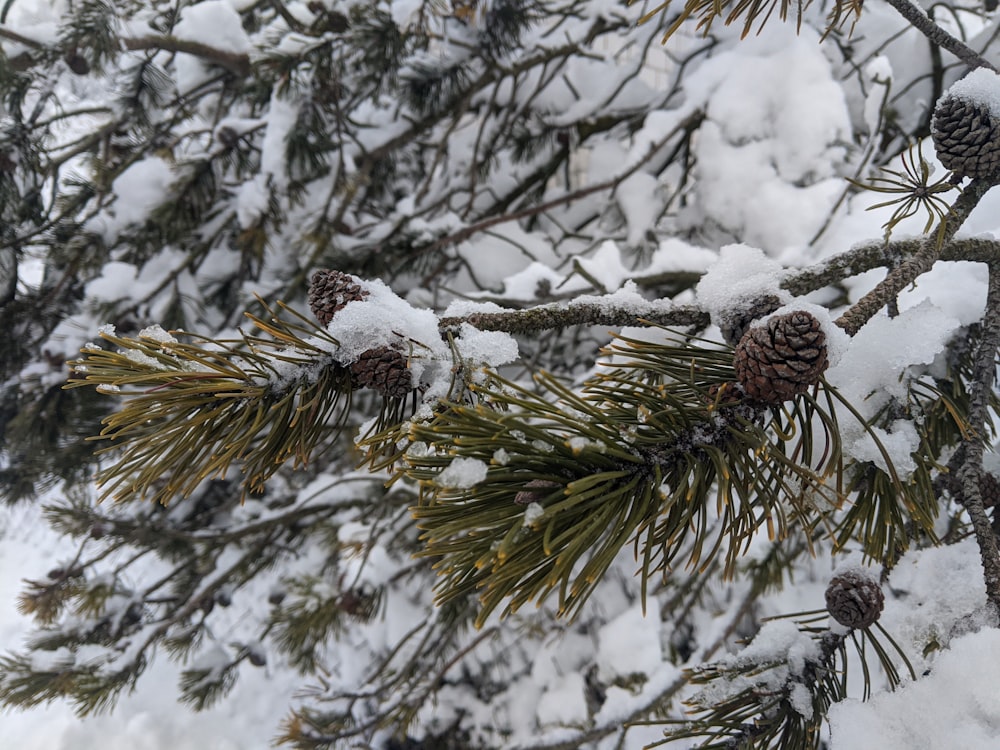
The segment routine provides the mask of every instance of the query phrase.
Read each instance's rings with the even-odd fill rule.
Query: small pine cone
[[[514,500],[515,504],[526,505],[542,500],[554,488],[560,486],[558,483],[542,479],[535,479],[524,484],[524,489],[516,493]]]
[[[988,508],[1000,506],[1000,479],[996,475],[989,472],[983,472],[980,481],[980,491],[984,507]]]
[[[365,351],[350,367],[353,382],[356,387],[366,387],[371,388],[390,398],[406,396],[414,387],[411,372],[407,364],[407,357],[398,350],[388,346],[384,346]]]
[[[736,346],[753,322],[777,310],[783,304],[777,296],[769,294],[752,300],[745,306],[739,309],[726,312],[719,324],[724,339],[730,346]]]
[[[947,92],[936,104],[931,129],[937,155],[943,165],[960,177],[994,179],[1000,176],[1000,120],[991,113],[989,106],[975,97],[967,97],[960,93]],[[980,75],[996,76],[992,71],[984,71]],[[1000,89],[1000,78],[995,84]]]
[[[311,280],[308,296],[309,306],[314,315],[323,326],[327,326],[335,314],[346,306],[349,302],[363,300],[368,296],[368,292],[361,286],[353,276],[334,270],[319,270],[314,273]]]
[[[769,319],[765,325],[750,328],[742,338],[736,348],[734,362],[737,378],[749,398],[767,404],[776,405],[806,391],[817,382],[828,365],[826,337],[817,318],[805,311],[796,311]]]
[[[884,595],[878,582],[867,574],[857,571],[849,571],[834,576],[829,583],[825,593],[826,608],[833,619],[843,626],[854,629],[864,629],[875,623],[879,618],[884,606]]]

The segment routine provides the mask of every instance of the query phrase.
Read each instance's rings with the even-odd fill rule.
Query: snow
[[[720,248],[717,261],[709,267],[698,283],[696,291],[699,304],[708,311],[713,322],[718,326],[731,312],[739,310],[761,297],[772,295],[785,300],[789,299],[789,295],[781,289],[780,285],[787,272],[779,262],[765,255],[762,250],[743,244],[729,244]]]
[[[539,698],[536,715],[539,724],[541,727],[583,725],[588,719],[585,695],[586,686],[582,674],[571,672],[550,682],[548,688]]]
[[[442,487],[457,489],[468,489],[483,481],[487,477],[488,465],[484,462],[477,459],[462,457],[457,457],[439,474],[436,481]]]
[[[939,656],[928,674],[892,693],[880,693],[866,704],[855,698],[834,705],[830,712],[832,750],[908,750],[916,747],[955,750],[984,750],[1000,747],[1000,690],[995,677],[1000,666],[1000,630],[986,629],[956,639]]]
[[[113,714],[101,714],[80,719],[69,704],[57,702],[22,711],[7,710],[0,715],[3,745],[21,750],[198,750],[260,750],[287,712],[300,683],[284,674],[268,674],[267,670],[245,670],[237,681],[229,700],[198,714],[181,707],[172,697],[164,701],[164,685],[173,691],[178,679],[178,665],[157,658],[147,669],[136,692],[123,694]],[[29,621],[18,613],[13,605],[22,589],[24,578],[43,578],[46,570],[54,566],[66,549],[65,543],[41,519],[41,505],[0,506],[0,529],[4,535],[0,551],[0,601],[8,604],[0,608],[0,639],[6,651],[20,649],[28,634]]]
[[[598,648],[597,659],[598,673],[602,680],[612,683],[616,677],[628,677],[634,674],[645,674],[649,669],[651,664],[658,664],[662,659],[662,650],[660,641],[662,624],[654,612],[643,612],[642,605],[635,605],[620,614],[602,627],[598,633]]]
[[[105,221],[102,227],[94,227],[96,231],[100,231],[106,242],[113,243],[121,231],[133,224],[144,222],[150,211],[160,205],[174,178],[171,166],[164,160],[156,156],[150,156],[131,165],[116,178],[113,184],[113,191],[120,196],[113,209],[113,219]]]
[[[492,331],[480,331],[470,324],[464,322],[460,328],[459,336],[455,340],[455,344],[462,359],[471,364],[487,364],[494,368],[515,361],[518,355],[518,346],[516,340],[507,333]]]
[[[573,62],[546,87],[539,79],[528,85],[537,100],[517,102],[551,126],[600,107],[604,98],[640,109],[657,98],[638,130],[576,152],[568,191],[637,170],[600,198],[606,210],[599,219],[586,215],[582,199],[523,223],[511,221],[460,245],[450,258],[465,265],[445,294],[414,288],[409,299],[448,306],[445,315],[488,313],[547,297],[643,314],[682,301],[702,304],[716,321],[763,294],[775,294],[787,307],[812,311],[825,327],[832,366],[825,376],[870,418],[894,398],[905,400],[907,380],[937,366],[956,329],[979,320],[986,297],[983,264],[941,263],[900,295],[898,317],[880,314],[849,340],[819,299],[793,300],[781,289],[787,259],[812,262],[879,235],[888,213],[865,211],[884,196],[862,193],[847,200],[820,241],[812,242],[844,189],[842,177],[861,164],[858,134],[877,132],[887,93],[891,110],[905,119],[909,71],[922,71],[927,46],[922,38],[870,49],[888,36],[882,8],[865,7],[874,30],[857,39],[860,83],[854,92],[811,27],[775,26],[734,46],[728,29],[715,29],[714,49],[692,56],[680,91],[657,91],[637,79],[615,92],[617,53]],[[623,720],[679,678],[670,621],[660,620],[661,592],[654,593],[643,615],[631,555],[625,554],[578,624],[513,618],[497,625],[497,635],[447,676],[445,688],[423,708],[418,725],[454,718],[490,727],[510,718],[509,748],[558,737],[571,743],[580,728]],[[969,540],[905,553],[890,573],[882,623],[912,658],[920,678],[891,694],[879,689],[868,704],[851,698],[831,711],[833,750],[999,747],[1000,703],[994,676],[1000,666],[1000,637],[990,621],[977,546]],[[178,667],[159,657],[113,715],[78,720],[64,703],[0,716],[5,743],[22,749],[258,750],[273,736],[303,680],[278,666],[243,671],[231,697],[206,713],[193,714],[173,702]],[[139,304],[152,319],[163,313],[169,295],[144,299],[170,273],[178,294],[196,306],[212,267],[219,278],[241,259],[230,247],[210,256],[196,277],[186,270],[188,248],[164,248],[147,261],[114,260],[85,282],[80,316],[64,320],[45,345],[48,353],[72,356],[96,331],[98,322]],[[378,280],[365,282],[371,296],[342,309],[329,325],[343,363],[378,345],[403,345],[416,377],[436,384],[452,376],[452,350],[440,335],[435,311],[412,305]],[[0,508],[4,531],[0,554],[0,642],[19,649],[28,628],[13,606],[23,578],[37,577],[73,553],[41,520],[38,506]],[[255,143],[262,169],[251,179],[225,185],[241,229],[256,225],[272,197],[287,189],[286,140],[300,109],[295,93],[272,98],[262,119],[231,119],[262,131]],[[428,618],[427,591],[415,585],[386,603],[384,614],[329,645],[329,678],[354,690],[371,668],[375,646],[388,648]],[[128,167],[111,186],[118,200],[87,226],[109,242],[147,218],[173,184],[171,161],[152,154]],[[366,587],[388,584],[404,569],[394,550],[375,542],[383,520],[346,514],[334,522],[337,574]],[[786,660],[788,666],[759,677],[769,686],[804,668],[816,644],[787,619],[766,623],[746,650],[727,639],[730,664]],[[254,49],[237,12],[248,4],[209,0],[183,6],[175,35],[240,55]],[[459,201],[431,192],[427,200],[450,204],[435,216],[412,190],[394,208],[399,227],[429,240],[468,226]],[[691,192],[660,216],[680,176],[650,158],[650,147],[698,110],[707,118],[688,143]],[[454,345],[466,365],[498,367],[518,360],[515,338],[465,325],[455,334]],[[821,548],[817,561],[789,587],[760,599],[761,614],[821,607],[828,560]],[[9,25],[42,41],[54,40],[67,2],[39,3],[13,3]],[[489,462],[455,457],[437,479],[441,487],[469,491],[512,458],[499,448]],[[872,429],[904,478],[912,470],[917,424],[902,418]],[[721,586],[690,612],[701,644],[722,634],[733,591]],[[367,126],[360,145],[370,153],[411,125],[405,117],[390,118],[373,103],[351,113]],[[279,290],[302,248],[285,252],[276,241],[267,251],[260,277],[242,293]],[[977,70],[951,86],[949,93],[979,101],[1000,117],[1000,92],[994,72]],[[496,701],[481,700],[461,681],[494,651],[503,657]],[[300,499],[355,499],[358,478],[320,474],[299,490]],[[707,271],[696,288],[672,300],[653,300],[642,277]],[[843,439],[850,458],[885,465],[882,453],[852,417],[845,417]],[[963,229],[968,233],[999,236],[1000,192],[992,192]],[[241,609],[216,634],[222,643],[251,641],[261,613]],[[176,84],[185,92],[205,79],[205,62],[177,53]],[[289,211],[286,225],[315,221],[329,192],[312,185],[303,206]],[[426,4],[418,0],[396,0],[387,6],[401,27],[415,24]],[[304,550],[292,565],[312,575],[331,563],[330,548]],[[843,283],[853,301],[885,275],[881,270]],[[592,1],[586,10],[612,17],[625,11],[617,0]],[[595,711],[585,670],[593,665],[605,700]],[[811,716],[809,695],[801,684],[790,695],[795,711]],[[526,529],[545,517],[541,504],[531,502],[522,513]],[[405,449],[412,457],[436,454],[435,446],[415,442]],[[139,334],[156,341],[173,341],[164,329],[150,326]],[[361,210],[345,218],[368,230],[377,223]],[[572,229],[559,245],[548,231],[561,222]],[[749,684],[739,681],[706,692],[709,699]],[[513,185],[514,170],[498,177],[498,197]],[[568,441],[579,453],[596,447],[582,438]],[[278,50],[306,43],[294,35],[283,38]],[[590,80],[595,84],[580,97],[570,87]],[[563,195],[559,174],[546,197]],[[71,655],[58,652],[35,657],[54,662]],[[344,165],[349,181],[356,167],[347,152]],[[303,3],[291,3],[288,10],[304,18]],[[903,224],[894,237],[909,232],[918,218]],[[4,39],[8,54],[23,49]]]
[[[946,97],[962,99],[985,108],[994,117],[1000,118],[1000,74],[986,68],[976,68],[950,86],[945,93]]]

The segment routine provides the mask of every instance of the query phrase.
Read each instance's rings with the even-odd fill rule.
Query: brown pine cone
[[[1000,480],[995,474],[985,471],[981,474],[980,483],[980,490],[984,508],[990,508],[1000,505]]]
[[[770,318],[766,324],[749,329],[736,347],[734,361],[737,378],[749,398],[767,404],[776,405],[806,391],[818,381],[828,365],[826,338],[819,321],[811,313],[801,310]]]
[[[328,325],[335,314],[350,302],[362,300],[368,296],[368,292],[357,282],[356,278],[348,274],[334,270],[323,269],[315,272],[312,277],[309,289],[308,298],[310,309],[319,322],[324,326]]]
[[[828,585],[825,594],[826,607],[829,613],[839,624],[852,629],[864,629],[875,623],[879,618],[884,606],[884,595],[878,582],[866,574],[855,571],[849,571],[833,577]]]
[[[352,380],[355,386],[372,388],[388,398],[395,398],[404,396],[414,389],[411,371],[408,367],[406,355],[388,345],[364,351],[358,359],[350,365]]]
[[[724,339],[730,346],[736,346],[753,322],[777,310],[782,304],[780,299],[774,295],[768,294],[749,301],[746,305],[736,310],[726,311],[719,323],[720,329]]]
[[[932,135],[939,160],[947,169],[951,170],[959,177],[994,179],[1000,176],[1000,120],[993,116],[985,104],[952,94],[947,94],[937,102],[932,121]]]

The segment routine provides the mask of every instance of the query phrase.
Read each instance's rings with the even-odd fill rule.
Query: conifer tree
[[[1000,591],[998,474],[991,459],[999,401],[994,381],[1000,329],[1000,244],[975,223],[1000,180],[1000,76],[994,68],[996,19],[983,7],[935,6],[936,17],[903,0],[878,5],[580,0],[79,1],[56,5],[52,15],[14,0],[0,7],[0,315],[3,322],[0,490],[9,503],[45,502],[45,519],[68,539],[64,563],[29,576],[17,605],[38,624],[30,644],[0,657],[0,701],[12,709],[69,700],[81,714],[112,709],[157,657],[183,665],[176,696],[197,711],[226,698],[245,669],[297,670],[307,690],[278,730],[278,743],[292,748],[597,748],[679,743],[708,748],[820,748],[837,706],[928,678],[936,656],[967,631],[997,629]],[[930,632],[892,627],[921,604],[893,586],[899,568],[945,548],[975,556],[984,591]],[[851,224],[868,206],[884,232],[862,241]],[[782,593],[805,579],[802,611],[777,611]]]

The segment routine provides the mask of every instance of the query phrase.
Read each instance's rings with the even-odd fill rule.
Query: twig
[[[941,251],[945,243],[949,242],[987,191],[995,184],[990,180],[975,179],[962,192],[938,228],[925,238],[917,252],[903,260],[897,267],[887,274],[886,278],[834,322],[852,336],[881,309],[920,275],[930,270],[941,257]]]
[[[147,35],[139,37],[123,37],[120,41],[124,48],[133,51],[155,49],[190,54],[217,64],[241,78],[248,77],[253,69],[248,55],[215,48],[205,44],[166,35]],[[5,38],[34,50],[44,49],[45,45],[38,41],[22,35],[0,25],[0,38]]]
[[[601,325],[615,327],[648,323],[669,326],[688,326],[705,327],[710,323],[708,312],[695,305],[676,305],[666,301],[651,301],[644,304],[617,305],[583,299],[577,301],[558,302],[529,308],[480,313],[442,318],[440,324],[441,331],[455,331],[465,322],[481,330],[525,334],[577,325]],[[782,283],[782,288],[796,296],[801,296],[867,271],[893,265],[901,255],[915,255],[926,245],[924,240],[916,238],[889,242],[876,241],[862,244],[825,262],[791,273]],[[1000,263],[1000,241],[981,238],[969,238],[950,242],[941,247],[938,260]],[[640,287],[657,285],[663,275],[655,275],[645,279],[638,275],[635,280]]]
[[[920,8],[907,0],[887,0],[909,23],[928,38],[933,44],[950,52],[970,68],[983,67],[997,72],[996,67],[963,42],[950,34],[937,24]]]
[[[704,111],[697,110],[682,121],[663,138],[651,145],[648,154],[625,171],[611,179],[585,187],[549,201],[514,212],[488,218],[473,224],[440,239],[428,246],[419,249],[421,253],[428,254],[436,252],[448,246],[462,242],[480,232],[499,224],[515,221],[542,213],[552,208],[569,203],[597,192],[615,189],[625,180],[647,164],[650,158],[671,139],[679,133],[695,129],[705,117]]]
[[[218,49],[202,43],[181,39],[171,36],[150,36],[121,38],[121,43],[126,49],[135,51],[140,50],[155,49],[190,54],[207,60],[224,68],[240,78],[244,78],[250,75],[252,68],[249,55]]]
[[[980,551],[988,599],[994,610],[994,616],[1000,616],[1000,551],[997,539],[985,510],[980,483],[983,471],[984,435],[989,423],[988,406],[995,379],[996,356],[1000,342],[1000,263],[993,262],[990,266],[986,311],[982,321],[982,334],[974,363],[974,374],[970,384],[969,423],[975,433],[963,443],[964,459],[958,469],[957,478],[961,488],[962,502],[969,514]]]
[[[577,325],[601,325],[615,327],[640,324],[644,322],[670,326],[706,326],[709,322],[709,314],[694,306],[673,304],[669,302],[649,302],[645,304],[616,305],[597,302],[583,301],[564,304],[558,303],[538,306],[530,309],[483,313],[473,313],[469,315],[441,318],[440,325],[442,331],[457,329],[462,323],[468,323],[481,330],[500,331],[518,334],[525,334]]]

